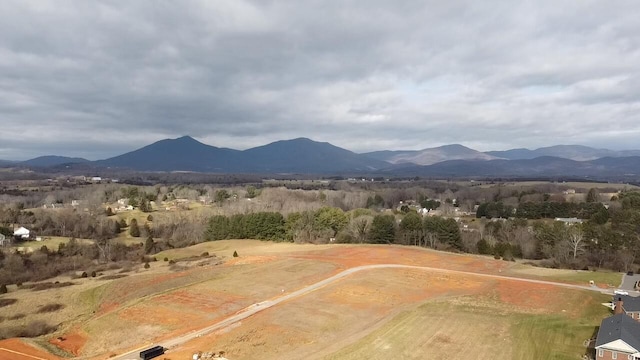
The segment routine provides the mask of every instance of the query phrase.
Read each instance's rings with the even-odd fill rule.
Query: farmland
[[[620,273],[597,273],[568,270],[541,270],[523,264],[474,255],[453,254],[412,247],[363,245],[304,245],[243,240],[226,240],[202,243],[188,248],[168,250],[155,256],[179,261],[174,264],[164,261],[152,262],[150,268],[135,267],[124,273],[119,270],[105,270],[101,277],[73,279],[74,285],[39,292],[11,288],[9,295],[19,302],[0,309],[0,316],[18,312],[26,314],[26,320],[5,320],[3,325],[38,318],[30,309],[41,307],[53,301],[67,305],[58,313],[50,314],[60,325],[58,332],[35,339],[33,344],[60,357],[75,356],[103,359],[149,344],[161,342],[220,321],[261,301],[277,298],[356,266],[382,264],[399,264],[428,267],[435,269],[372,269],[352,274],[311,292],[276,305],[221,330],[191,340],[167,351],[167,359],[183,359],[198,351],[224,351],[229,359],[302,358],[353,359],[364,357],[383,358],[394,355],[404,358],[424,358],[425,349],[436,358],[452,349],[470,351],[482,358],[572,358],[585,352],[582,342],[589,338],[606,309],[600,305],[607,297],[597,293],[476,275],[472,273],[550,280],[586,285],[592,276],[598,283],[619,283]],[[41,351],[12,340],[0,347],[16,351]],[[554,339],[551,347],[545,347],[544,336]],[[513,353],[527,348],[526,355]],[[236,250],[240,257],[231,257]],[[62,277],[58,281],[70,281]]]

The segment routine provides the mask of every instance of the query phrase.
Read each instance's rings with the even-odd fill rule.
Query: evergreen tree
[[[151,235],[150,235],[146,238],[145,242],[144,247],[145,254],[150,254],[153,252],[155,245],[154,241]]]
[[[376,215],[373,219],[371,225],[369,236],[370,242],[375,243],[393,243],[395,239],[395,234],[396,226],[395,217],[392,215]]]
[[[208,226],[205,233],[205,240],[221,240],[229,238],[229,220],[226,216],[222,215],[217,215],[212,217],[209,221]]]
[[[130,221],[130,225],[129,234],[133,237],[140,237],[140,230],[136,219],[135,218]]]

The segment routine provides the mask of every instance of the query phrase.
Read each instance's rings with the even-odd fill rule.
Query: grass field
[[[27,251],[34,251],[39,249],[45,246],[51,251],[57,251],[61,243],[66,243],[71,239],[68,237],[60,237],[52,236],[50,237],[45,237],[45,240],[39,241],[28,241],[17,243],[16,242],[15,247],[19,248],[30,249]],[[89,244],[92,240],[84,239],[75,239],[80,243]]]
[[[587,285],[590,281],[594,281],[594,283],[602,286],[606,285],[610,287],[618,287],[622,280],[622,273],[605,270],[593,271],[558,269],[554,269],[534,267],[526,265],[519,265],[512,268],[512,273],[522,276],[529,276],[546,280],[553,281],[572,283]]]
[[[429,302],[410,311],[406,311],[395,317],[380,328],[353,344],[324,358],[333,360],[378,359],[400,358],[405,359],[466,359],[470,357],[477,359],[520,359],[524,360],[559,359],[577,359],[587,351],[582,342],[592,337],[595,328],[608,313],[606,309],[597,303],[599,297],[592,300],[578,319],[563,314],[541,315],[524,314],[512,311],[504,311],[499,303],[475,305],[459,304],[442,301]],[[464,303],[474,303],[475,297],[468,297]]]
[[[594,293],[510,280],[498,280],[461,273],[407,269],[376,269],[356,273],[313,292],[263,311],[226,329],[191,341],[167,353],[164,358],[174,360],[189,358],[196,351],[226,350],[229,359],[381,359],[398,358],[435,359],[455,350],[460,359],[568,359],[583,354],[582,342],[590,337],[607,310],[599,304],[607,300]],[[303,245],[245,240],[230,240],[203,243],[188,248],[171,250],[154,255],[160,260],[144,270],[140,264],[124,274],[115,269],[109,273],[126,277],[104,280],[100,278],[75,279],[76,285],[39,293],[11,287],[6,297],[19,299],[17,303],[0,309],[0,316],[23,311],[27,320],[49,318],[61,327],[56,333],[40,338],[36,341],[60,354],[102,359],[124,351],[177,336],[219,321],[254,303],[275,298],[327,278],[343,269],[368,264],[404,264],[485,274],[515,276],[583,284],[591,280],[598,282],[619,282],[620,274],[543,269],[481,256],[446,253],[412,247],[373,245]],[[53,300],[68,305],[57,313],[32,315],[32,311]],[[193,258],[173,265],[161,260],[165,257],[172,259]],[[206,251],[213,257],[198,257]],[[241,255],[237,258],[231,257],[235,250]]]

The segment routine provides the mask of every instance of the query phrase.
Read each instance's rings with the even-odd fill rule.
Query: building
[[[615,313],[623,313],[636,320],[636,321],[640,321],[640,297],[635,297],[627,295],[614,295],[612,302],[612,307]]]
[[[576,218],[556,218],[553,220],[557,221],[562,222],[567,225],[580,224],[584,222],[584,220]]]
[[[624,313],[620,313],[602,320],[596,340],[595,349],[595,358],[599,360],[640,360],[640,322],[636,321]]]
[[[30,231],[27,229],[23,227],[21,227],[14,231],[14,237],[18,237],[22,239],[28,239],[30,236]]]

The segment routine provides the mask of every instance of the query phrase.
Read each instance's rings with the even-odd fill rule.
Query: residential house
[[[14,231],[14,237],[17,237],[23,239],[29,239],[30,235],[30,230],[29,230],[24,227],[21,227]]]
[[[640,359],[640,322],[636,321],[624,313],[619,313],[603,320],[600,326],[596,340],[595,349],[595,355],[597,360],[636,360]]]
[[[584,222],[584,220],[576,218],[556,218],[553,220],[557,221],[562,222],[567,225],[580,224]]]
[[[633,319],[640,321],[640,297],[635,297],[627,295],[614,295],[612,302],[612,307],[616,313],[624,313]]]

